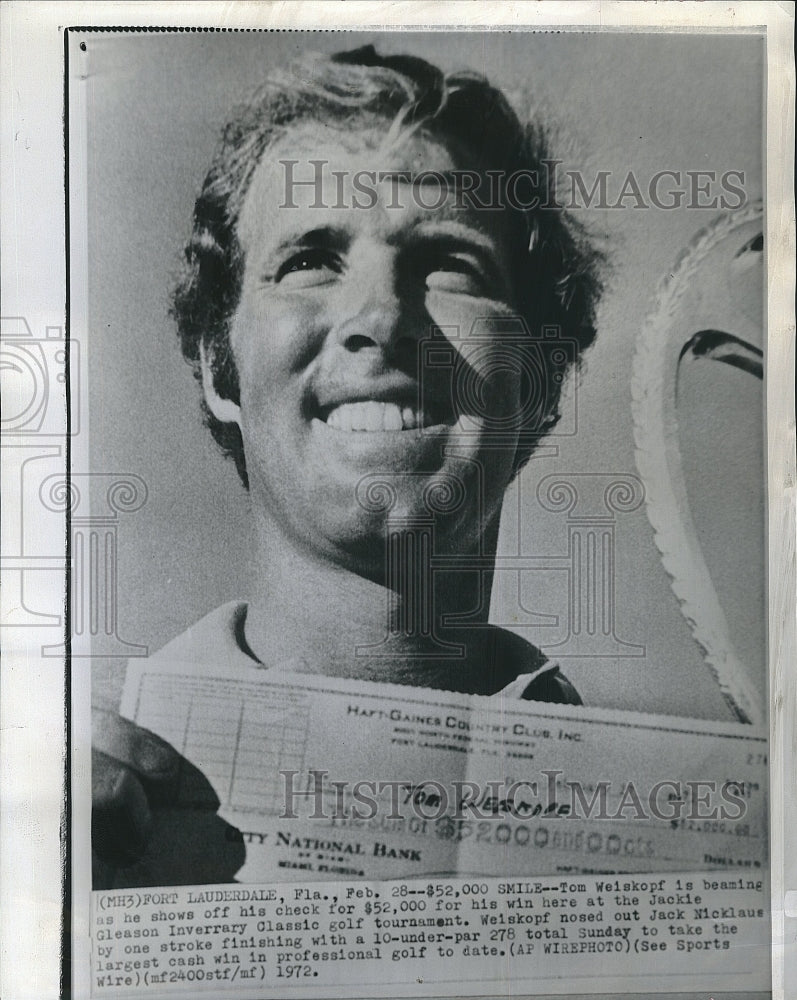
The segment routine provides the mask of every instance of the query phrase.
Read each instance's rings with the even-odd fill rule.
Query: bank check
[[[180,864],[192,855],[185,845],[193,828],[207,855],[210,834],[223,838],[237,868],[217,880],[256,882],[355,878],[384,879],[433,875],[509,875],[766,869],[767,741],[765,732],[742,725],[463,695],[427,689],[346,681],[282,670],[242,669],[222,677],[197,673],[196,665],[176,663],[151,671],[141,662],[129,668],[121,713],[173,744],[185,761],[176,805],[163,835],[172,841],[171,881],[180,882]],[[151,873],[150,884],[166,884],[164,873]],[[184,881],[198,881],[187,870]]]

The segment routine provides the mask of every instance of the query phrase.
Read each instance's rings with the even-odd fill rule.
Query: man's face
[[[242,207],[238,235],[246,259],[240,301],[231,326],[231,346],[239,375],[240,407],[209,395],[210,405],[221,419],[235,419],[241,428],[253,506],[284,531],[338,562],[373,567],[383,558],[386,519],[427,514],[430,489],[462,486],[456,511],[438,519],[437,540],[440,549],[472,550],[497,518],[513,466],[512,417],[519,409],[520,379],[503,364],[499,320],[514,317],[508,224],[501,213],[456,207],[453,186],[444,207],[423,208],[405,180],[389,179],[376,183],[376,205],[351,209],[352,199],[370,201],[351,186],[360,171],[449,171],[458,166],[445,146],[416,135],[387,153],[375,150],[380,136],[367,132],[343,133],[309,124],[298,127],[269,150],[257,168]],[[419,345],[438,326],[446,336],[439,343],[453,359],[469,358],[456,379],[446,361],[421,369]],[[299,161],[292,169],[295,180],[314,176],[309,160],[325,160],[322,208],[312,186],[295,186],[286,194],[286,159]],[[390,512],[369,501],[367,485],[385,479],[396,495]],[[499,449],[485,439],[493,417],[503,422],[504,439]],[[427,206],[439,203],[440,186],[424,184],[420,197]],[[481,345],[475,353],[464,348],[476,322]]]

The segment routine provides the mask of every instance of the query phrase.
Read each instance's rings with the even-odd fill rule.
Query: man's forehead
[[[400,135],[394,140],[388,135],[390,123],[347,131],[317,123],[303,123],[289,130],[266,150],[254,172],[240,217],[239,236],[245,249],[265,240],[276,242],[285,231],[317,228],[333,219],[339,225],[358,216],[363,224],[379,215],[397,225],[437,220],[453,220],[485,233],[504,233],[503,212],[477,210],[472,203],[465,203],[456,185],[461,181],[462,161],[442,140],[419,133]]]
[[[366,128],[346,131],[317,123],[294,127],[268,147],[255,170],[246,200],[264,205],[310,207],[322,200],[325,205],[334,205],[340,200],[335,197],[340,191],[355,193],[357,184],[385,183],[402,177],[406,182],[419,177],[429,184],[434,173],[450,173],[455,167],[454,156],[442,141],[416,134],[400,136],[396,142],[387,142],[387,129]],[[323,185],[323,200],[317,197],[318,184]]]

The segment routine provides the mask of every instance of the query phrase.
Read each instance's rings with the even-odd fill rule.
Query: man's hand
[[[145,850],[153,826],[152,807],[169,803],[175,795],[182,758],[170,745],[149,731],[141,728],[114,712],[102,709],[92,709],[93,738],[92,761],[92,839],[94,852],[100,860],[115,867],[125,867],[140,859]]]

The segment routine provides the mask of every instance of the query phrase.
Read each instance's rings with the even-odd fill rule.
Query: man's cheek
[[[272,407],[268,395],[268,385],[263,385],[256,398],[242,395],[241,418],[241,428],[247,461],[252,451],[267,458],[273,454],[277,446],[285,442],[289,436],[288,421],[281,419],[280,412]]]

